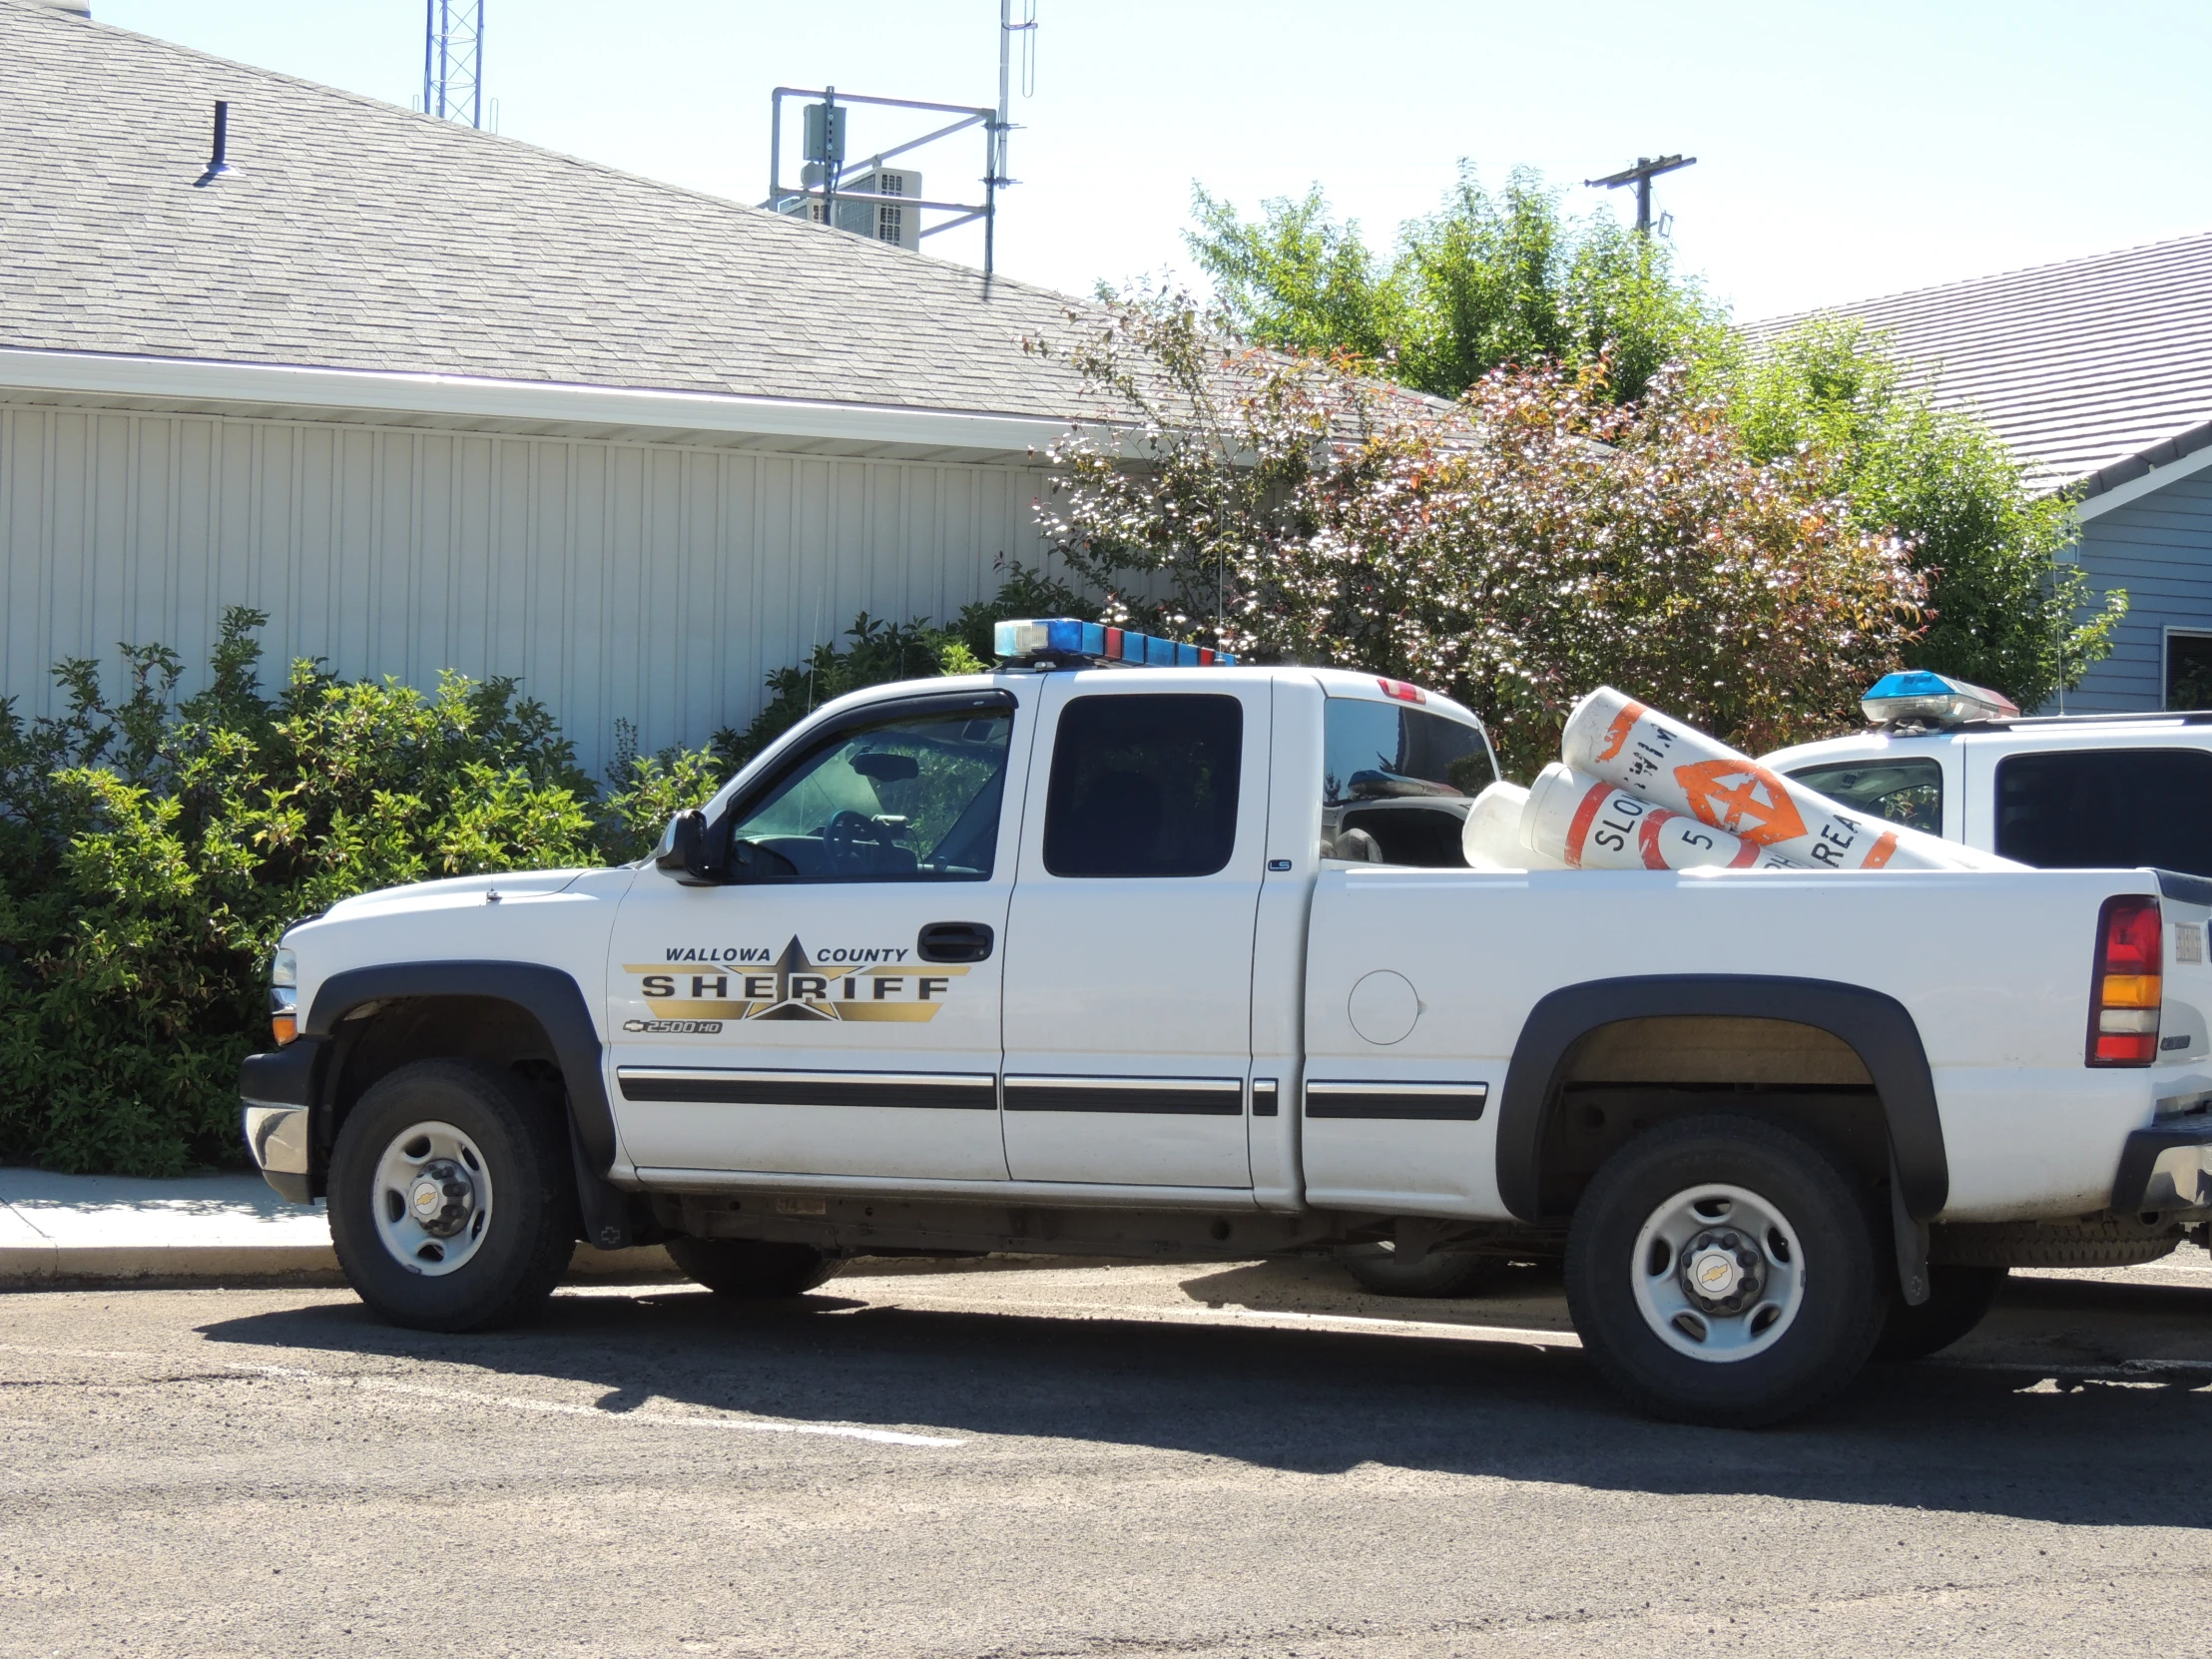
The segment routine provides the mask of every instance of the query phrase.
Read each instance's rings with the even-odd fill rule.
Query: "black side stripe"
[[[617,1073],[621,1093],[627,1101],[772,1106],[811,1106],[996,1110],[996,1081],[987,1075],[909,1073],[879,1074],[720,1071],[625,1067]]]
[[[1241,1116],[1243,1112],[1243,1087],[1240,1079],[1008,1078],[1005,1087],[1005,1110],[1149,1114]]]
[[[1487,1083],[1452,1083],[1383,1085],[1347,1081],[1313,1081],[1307,1085],[1305,1115],[1310,1119],[1348,1119],[1437,1121],[1476,1121],[1483,1115],[1487,1094]]]
[[[1278,1116],[1279,1084],[1277,1079],[1256,1079],[1253,1084],[1253,1116],[1270,1118]]]

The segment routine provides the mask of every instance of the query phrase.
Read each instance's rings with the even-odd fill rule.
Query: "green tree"
[[[1433,395],[1453,399],[1495,366],[1553,361],[1575,369],[1604,362],[1603,393],[1621,401],[1637,397],[1665,362],[1706,352],[1720,336],[1721,315],[1695,282],[1676,272],[1670,243],[1625,229],[1605,213],[1579,219],[1563,213],[1561,195],[1529,170],[1515,170],[1498,196],[1486,192],[1472,166],[1462,162],[1459,180],[1436,213],[1405,224],[1387,260],[1370,250],[1356,223],[1334,221],[1318,186],[1302,198],[1268,201],[1256,223],[1199,187],[1194,194],[1195,229],[1186,236],[1234,329],[1247,339],[1318,356],[1342,350],[1366,360],[1386,376]]]
[[[2036,492],[2021,465],[1986,426],[1967,414],[1936,408],[1926,392],[1909,385],[1885,335],[1854,318],[1828,316],[1756,347],[1745,343],[1713,371],[1724,383],[1750,453],[1769,459],[1802,450],[1821,452],[1835,469],[1855,523],[1901,536],[1928,584],[1929,626],[1905,651],[1905,663],[1995,688],[2032,711],[2106,655],[2129,603],[2123,590],[2094,603],[2084,572],[2061,561],[2076,532],[2064,495]]]
[[[1164,301],[1125,312],[1070,354],[1083,376],[1120,405],[1119,419],[1076,430],[1055,454],[1062,478],[1046,522],[1067,565],[1150,622],[1262,658],[1323,663],[1402,676],[1446,690],[1485,717],[1508,770],[1524,778],[1557,753],[1559,727],[1575,700],[1599,683],[1611,683],[1755,751],[1830,733],[1853,719],[1864,686],[1896,665],[1919,626],[1922,585],[1897,538],[1853,524],[1827,455],[1810,449],[1762,459],[1749,451],[1727,408],[1680,373],[1660,374],[1633,405],[1610,403],[1594,368],[1577,375],[1556,366],[1492,370],[1449,410],[1389,395],[1344,364],[1221,346],[1194,305]]]

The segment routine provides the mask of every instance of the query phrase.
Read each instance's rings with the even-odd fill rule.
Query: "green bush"
[[[242,1160],[235,1079],[241,1058],[267,1041],[266,960],[286,925],[354,893],[441,876],[633,860],[647,853],[672,814],[707,800],[738,765],[827,698],[868,683],[979,668],[993,619],[1073,597],[1017,567],[996,601],[969,607],[949,629],[858,620],[848,650],[819,649],[807,666],[770,675],[771,707],[743,733],[724,733],[715,749],[640,755],[625,725],[605,785],[594,787],[549,712],[505,678],[480,683],[448,673],[429,695],[393,682],[341,681],[302,660],[273,695],[260,682],[262,613],[239,607],[226,614],[205,691],[179,701],[184,661],[165,646],[127,647],[128,693],[111,700],[93,662],[67,661],[55,671],[70,695],[67,715],[28,722],[0,701],[0,1159],[72,1171],[161,1175]]]

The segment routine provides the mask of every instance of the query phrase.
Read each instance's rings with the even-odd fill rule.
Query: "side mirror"
[[[694,809],[678,815],[671,821],[654,855],[655,865],[686,885],[709,885],[718,883],[719,877],[708,856],[707,818],[701,810]]]

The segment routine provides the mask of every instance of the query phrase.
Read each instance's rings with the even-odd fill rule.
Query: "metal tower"
[[[461,122],[480,129],[483,125],[482,55],[484,24],[484,0],[426,0],[425,54],[422,110],[438,119]]]

